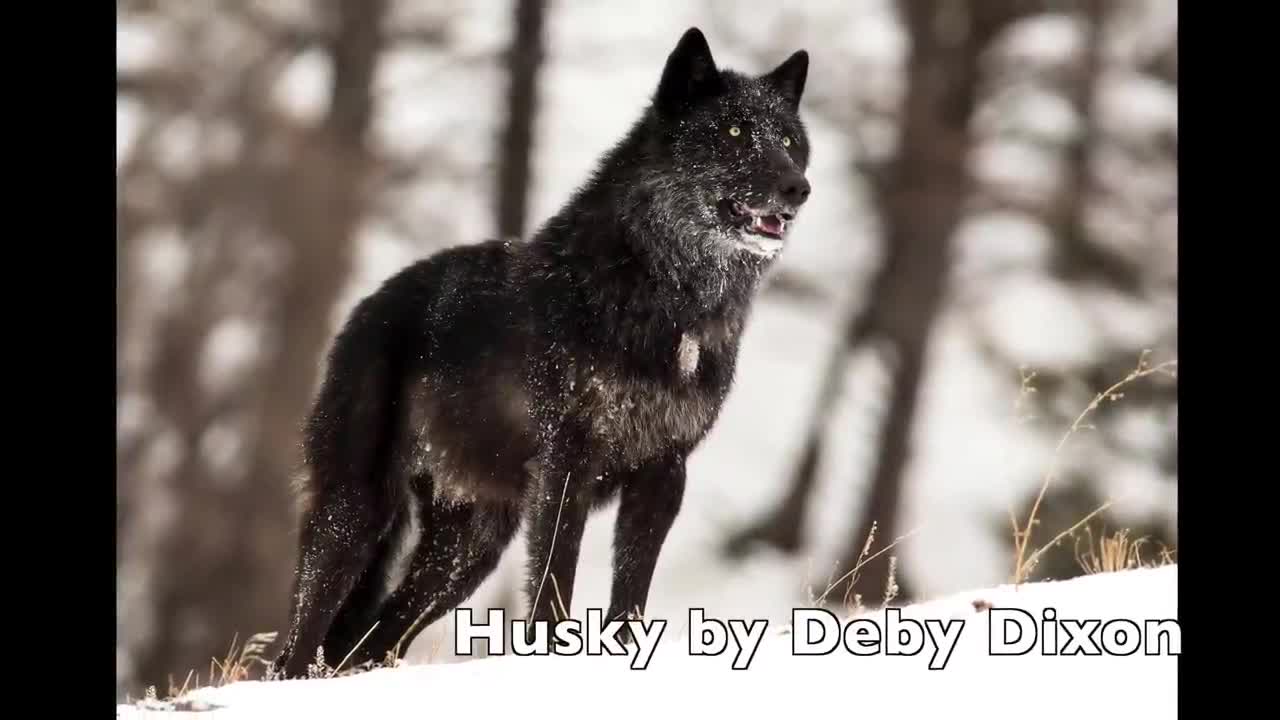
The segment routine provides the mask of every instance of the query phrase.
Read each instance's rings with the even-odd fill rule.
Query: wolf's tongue
[[[777,215],[766,215],[760,217],[758,221],[760,228],[766,232],[773,234],[780,234],[782,230],[782,221]]]

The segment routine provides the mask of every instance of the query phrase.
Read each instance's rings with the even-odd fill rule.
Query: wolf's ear
[[[809,57],[807,51],[799,49],[772,71],[764,77],[777,88],[790,104],[794,108],[798,107],[805,87],[809,62]]]
[[[667,59],[656,95],[656,104],[663,112],[678,113],[698,99],[718,92],[722,87],[722,80],[705,37],[698,28],[692,27],[685,32]]]

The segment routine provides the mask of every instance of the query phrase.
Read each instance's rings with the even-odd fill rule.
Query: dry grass
[[[254,634],[241,646],[237,646],[238,635],[234,636],[226,654],[221,659],[211,658],[206,681],[202,685],[200,673],[189,671],[181,686],[175,685],[174,678],[170,675],[167,700],[182,698],[188,691],[203,687],[219,687],[248,679],[256,666],[265,669],[270,667],[270,661],[263,653],[275,640],[278,633],[272,632]],[[155,689],[153,685],[148,690],[149,697],[155,697]]]
[[[1149,351],[1144,351],[1140,356],[1137,367],[1116,383],[1096,395],[1093,399],[1074,420],[1060,439],[1051,457],[1050,467],[1044,478],[1039,492],[1025,523],[1020,525],[1011,510],[1010,518],[1013,529],[1015,553],[1013,577],[1014,584],[1020,584],[1026,581],[1044,553],[1067,537],[1072,536],[1092,519],[1112,505],[1115,501],[1109,500],[1070,527],[1036,549],[1031,550],[1031,540],[1034,528],[1038,525],[1038,512],[1050,484],[1056,478],[1063,451],[1068,441],[1079,431],[1095,429],[1085,420],[1105,402],[1117,402],[1125,395],[1121,390],[1133,382],[1151,375],[1160,374],[1175,378],[1177,361],[1173,360],[1154,365],[1148,363]],[[1035,373],[1027,374],[1024,370],[1019,401],[1020,405],[1026,394],[1035,391],[1029,384]]]
[[[846,580],[850,581],[841,602],[848,613],[855,614],[862,612],[865,608],[861,594],[852,593],[852,588],[856,586],[859,572],[866,564],[892,549],[905,540],[919,533],[919,527],[897,538],[875,553],[868,555],[875,538],[877,525],[873,522],[857,562],[854,567],[840,577],[828,583],[827,587],[817,598],[810,593],[810,604],[816,606],[823,604],[833,589]],[[888,558],[889,572],[882,602],[885,607],[898,595],[898,586],[896,581],[897,565],[897,557],[892,555]]]
[[[1088,537],[1085,551],[1081,551],[1079,537],[1076,544],[1076,559],[1083,571],[1088,574],[1106,573],[1138,568],[1150,568],[1175,563],[1175,551],[1162,544],[1154,559],[1148,560],[1143,558],[1143,548],[1149,544],[1149,539],[1145,537],[1130,539],[1130,530],[1124,529],[1111,534],[1102,533],[1096,546],[1093,541],[1093,532],[1087,529],[1085,533]]]
[[[238,635],[234,637],[226,654],[221,658],[211,658],[207,676],[193,670],[188,672],[181,685],[177,684],[174,677],[170,675],[167,695],[161,698],[155,685],[147,687],[144,698],[137,703],[152,710],[207,710],[204,704],[189,697],[190,693],[200,689],[221,687],[254,678],[254,669],[261,670],[257,679],[266,683],[278,679],[268,673],[273,660],[264,654],[277,637],[276,631],[253,634],[243,645],[237,645]],[[344,668],[346,662],[359,644],[336,666],[330,667],[326,664],[322,648],[318,648],[316,659],[308,667],[308,677],[312,679],[332,678],[356,674],[373,668],[366,666]],[[399,664],[395,658],[389,657],[386,662],[390,666]],[[132,698],[126,697],[126,703],[133,703]]]
[[[194,668],[187,673],[180,686],[173,675],[169,676],[167,694],[161,698],[155,685],[146,687],[144,698],[137,703],[150,709],[163,710],[195,710],[206,709],[187,697],[190,692],[206,687],[220,687],[248,679],[252,676],[255,666],[267,670],[272,662],[264,653],[277,637],[276,631],[253,634],[243,645],[238,645],[238,635],[234,636],[226,653],[222,658],[211,658],[207,674],[202,677]],[[132,702],[132,698],[126,697],[126,703]]]

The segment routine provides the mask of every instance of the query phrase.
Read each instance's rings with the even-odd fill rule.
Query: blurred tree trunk
[[[545,12],[545,0],[518,0],[515,8],[513,40],[507,54],[508,89],[507,100],[507,119],[500,145],[501,154],[497,198],[497,222],[499,237],[506,239],[522,239],[527,221],[527,208],[537,102],[538,78],[544,55],[543,29]]]
[[[813,486],[828,419],[841,392],[849,352],[866,341],[885,347],[889,353],[890,391],[865,510],[842,555],[836,578],[898,538],[902,480],[910,458],[919,391],[928,357],[929,341],[945,290],[950,261],[950,241],[972,190],[967,164],[972,142],[969,125],[979,91],[981,54],[997,33],[1028,9],[1016,0],[988,0],[971,6],[939,0],[906,0],[898,5],[912,44],[898,151],[892,162],[873,178],[878,203],[885,220],[886,261],[876,277],[868,308],[850,318],[844,339],[827,368],[800,463],[784,501],[766,519],[730,540],[728,551],[739,555],[751,541],[762,540],[787,551],[799,547],[804,507]],[[890,550],[829,589],[827,599],[839,603],[856,592],[871,600],[883,597],[889,577]],[[897,577],[896,601],[909,600],[914,594],[901,577]],[[874,543],[867,547],[874,523]]]
[[[1106,250],[1090,240],[1086,214],[1093,191],[1091,153],[1101,146],[1095,110],[1097,81],[1103,66],[1103,43],[1107,9],[1105,0],[1077,0],[1085,32],[1080,62],[1071,79],[1067,94],[1080,120],[1079,132],[1065,152],[1066,180],[1047,219],[1059,240],[1053,270],[1062,279],[1073,282],[1101,281],[1120,291],[1132,294],[1140,291],[1142,272],[1137,265],[1120,255]]]
[[[287,128],[270,143],[287,158],[276,165],[249,155],[238,173],[245,199],[238,211],[260,213],[257,222],[276,245],[284,265],[271,279],[270,311],[262,337],[270,341],[256,370],[260,379],[234,396],[239,410],[252,418],[244,435],[251,454],[245,480],[238,489],[219,483],[217,475],[201,470],[201,444],[210,423],[230,401],[202,407],[196,392],[204,340],[215,320],[207,310],[227,273],[212,267],[201,274],[211,286],[190,293],[195,300],[164,332],[151,394],[169,407],[183,445],[181,465],[172,478],[178,503],[175,527],[162,541],[152,596],[156,629],[149,644],[135,649],[136,681],[165,692],[171,674],[180,685],[188,670],[208,671],[210,658],[224,656],[234,638],[241,644],[254,633],[284,629],[295,553],[289,481],[298,467],[301,423],[307,411],[331,325],[331,310],[350,271],[353,240],[362,214],[368,159],[365,140],[373,110],[372,82],[383,41],[384,0],[340,0],[332,6],[335,31],[327,35],[332,66],[330,105],[319,129]],[[243,261],[225,250],[214,264]]]
[[[903,477],[911,456],[911,441],[916,425],[919,392],[928,358],[929,342],[945,291],[951,261],[950,242],[974,187],[967,166],[973,142],[969,126],[980,92],[982,55],[995,37],[1029,8],[1017,0],[985,0],[967,7],[945,0],[904,0],[899,4],[912,44],[907,71],[908,80],[898,152],[880,190],[880,203],[887,220],[888,261],[872,307],[870,321],[872,332],[888,341],[892,349],[891,394],[872,480],[870,496],[860,524],[849,540],[838,572],[849,572],[862,560],[898,538]],[[834,586],[831,597],[835,600],[854,592],[881,598],[888,583],[891,551],[867,563],[854,578]],[[914,594],[899,577],[897,599],[908,602]],[[874,523],[876,543],[865,548]]]

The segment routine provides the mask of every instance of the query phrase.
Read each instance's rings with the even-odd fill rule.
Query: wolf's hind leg
[[[452,505],[437,502],[431,506],[429,518],[425,518],[423,534],[408,575],[382,606],[377,625],[360,644],[349,663],[356,666],[366,662],[381,663],[391,656],[402,660],[417,635],[468,599],[492,573],[518,530],[520,519],[515,507],[497,506]]]
[[[397,516],[392,528],[380,542],[373,558],[336,614],[322,643],[327,666],[346,669],[352,666],[348,657],[379,619],[383,605],[407,576],[414,555],[422,538],[422,513],[417,505],[417,498],[410,497]]]
[[[347,490],[327,493],[317,497],[303,516],[295,580],[295,590],[288,638],[274,669],[288,677],[306,677],[308,665],[316,660],[316,651],[328,633],[331,623],[361,577],[370,566],[392,523],[392,512],[386,499]],[[336,664],[337,660],[331,659],[326,648],[325,664]]]

